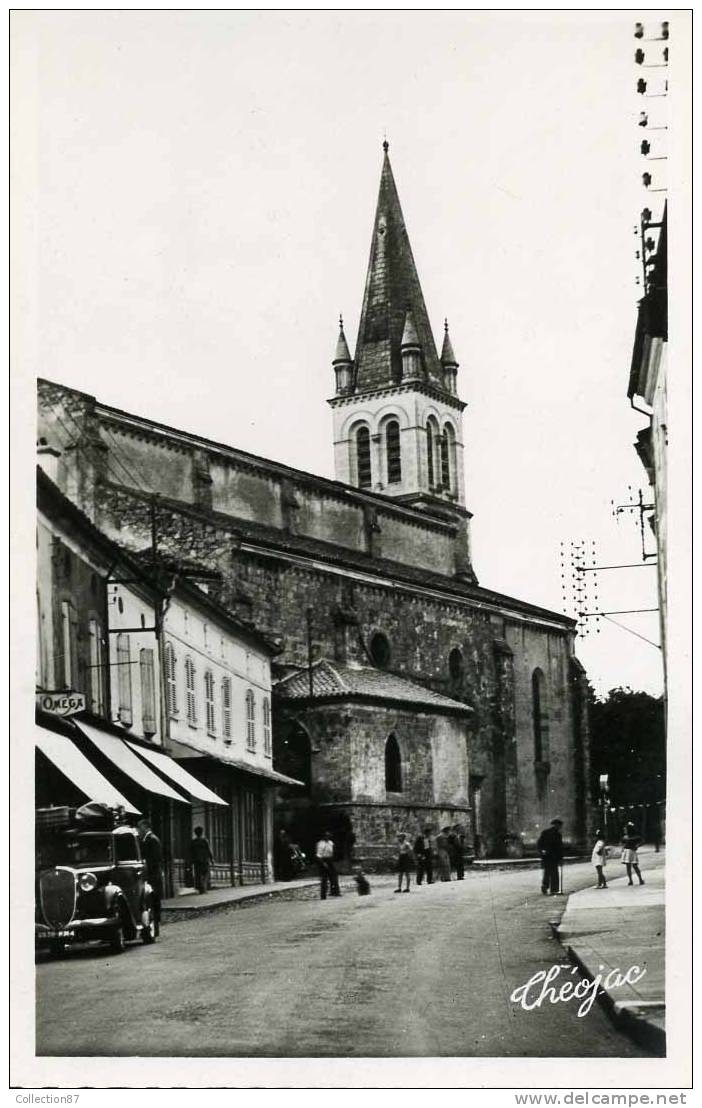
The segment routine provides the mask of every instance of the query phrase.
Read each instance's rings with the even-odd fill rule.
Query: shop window
[[[386,741],[385,750],[385,786],[386,792],[402,792],[402,764],[399,746],[395,735],[391,734]]]
[[[204,677],[205,689],[206,721],[208,734],[214,735],[216,731],[215,716],[215,702],[214,679],[213,674],[211,670],[207,670]]]
[[[356,433],[356,449],[357,479],[358,487],[363,488],[371,488],[371,468],[370,435],[369,430],[367,426],[361,426]]]
[[[105,669],[103,661],[103,638],[101,622],[95,618],[91,618],[88,625],[89,637],[89,678],[88,682],[90,710],[94,715],[103,715],[105,707]]]
[[[372,636],[370,644],[370,651],[371,657],[375,665],[379,668],[385,668],[389,665],[391,653],[389,641],[383,633],[378,632]]]
[[[250,751],[254,751],[256,746],[255,725],[255,703],[253,690],[249,689],[246,694],[246,712],[247,734],[247,747]]]
[[[195,682],[196,680],[196,672],[194,662],[189,655],[185,660],[186,711],[188,723],[193,727],[197,726],[197,712]]]
[[[222,731],[224,739],[231,741],[232,732],[231,719],[231,677],[225,676],[222,680]]]
[[[263,722],[264,754],[270,758],[272,754],[271,727],[271,707],[269,698],[265,697],[263,703]]]
[[[176,655],[172,643],[168,641],[165,647],[165,663],[167,704],[169,716],[173,718],[177,717],[178,712]]]
[[[402,479],[401,460],[400,433],[399,421],[395,420],[390,420],[386,426],[386,445],[387,479],[389,484],[400,483]]]
[[[140,671],[142,715],[142,727],[144,735],[153,735],[157,732],[156,711],[154,654],[153,649],[142,648],[140,652]]]
[[[131,668],[130,639],[128,634],[120,633],[117,637],[117,643],[116,648],[117,660],[118,698],[118,719],[124,726],[131,727],[133,722],[132,703],[132,685]]]

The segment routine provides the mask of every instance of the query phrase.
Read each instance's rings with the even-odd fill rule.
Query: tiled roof
[[[275,694],[285,699],[304,700],[335,700],[362,699],[410,704],[439,711],[470,715],[472,710],[468,705],[421,686],[403,677],[382,670],[369,667],[352,667],[323,659],[312,665],[312,682],[313,694],[310,698],[310,676],[308,668],[302,669],[280,680],[274,687]]]

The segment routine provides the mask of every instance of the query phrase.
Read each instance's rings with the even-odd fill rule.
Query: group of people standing
[[[633,874],[637,876],[639,885],[645,884],[639,865],[638,848],[641,844],[641,837],[637,834],[634,823],[627,823],[621,842],[622,849],[621,856],[621,863],[625,865],[629,886],[634,885]],[[609,851],[602,831],[598,829],[595,833],[595,840],[591,860],[596,872],[598,889],[608,888],[604,870],[609,855]]]
[[[416,838],[412,846],[405,833],[400,833],[398,837],[398,887],[395,892],[409,892],[410,876],[414,865],[416,865],[416,883],[420,886],[425,879],[427,884],[433,883],[435,876],[442,881],[451,881],[454,870],[458,881],[464,879],[464,859],[465,837],[463,829],[460,825],[445,826],[434,839],[431,827],[426,827]]]
[[[561,834],[562,821],[557,818],[551,821],[551,826],[542,832],[537,843],[542,863],[542,894],[547,895],[562,895],[562,865],[564,850]],[[638,848],[642,841],[633,823],[628,822],[621,840],[621,863],[625,865],[629,886],[634,885],[633,874],[637,876],[640,886],[645,883],[639,868]],[[597,880],[596,889],[608,888],[604,870],[610,853],[602,831],[598,829],[595,833],[595,841],[591,856],[591,862],[595,869]]]

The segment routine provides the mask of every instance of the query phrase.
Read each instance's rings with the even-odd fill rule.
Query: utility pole
[[[314,695],[314,681],[312,663],[312,655],[313,651],[312,642],[312,608],[308,607],[306,611],[307,641],[308,668],[309,694],[311,699]]]

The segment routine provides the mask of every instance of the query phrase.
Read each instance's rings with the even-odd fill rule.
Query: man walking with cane
[[[562,872],[563,846],[561,834],[562,820],[556,818],[551,821],[551,826],[543,831],[537,843],[542,863],[542,894],[547,895],[562,895]]]

